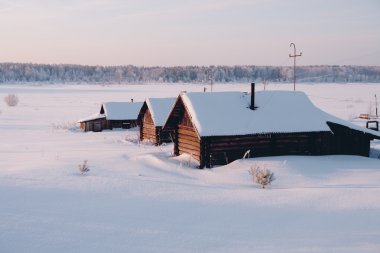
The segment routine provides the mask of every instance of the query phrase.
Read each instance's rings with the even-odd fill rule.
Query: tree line
[[[58,64],[6,63],[0,63],[0,83],[25,83],[29,82],[42,83],[144,83],[151,82],[174,83],[195,83],[216,82],[220,83],[239,82],[293,82],[293,66],[287,66],[200,66],[156,67],[139,67],[130,65],[126,66],[97,66]],[[297,80],[299,82],[380,82],[380,66],[343,66],[320,65],[316,66],[301,66],[296,68]]]

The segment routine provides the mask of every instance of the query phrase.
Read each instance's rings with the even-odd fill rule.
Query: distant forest
[[[0,83],[25,83],[29,82],[38,83],[148,83],[156,82],[165,83],[204,83],[212,81],[218,83],[241,82],[293,82],[293,67],[289,66],[196,66],[170,67],[139,67],[130,65],[126,66],[93,66],[61,64],[57,65],[45,64],[17,63],[0,63]],[[337,82],[341,83],[352,82],[380,82],[380,66],[330,66],[323,65],[319,66],[301,66],[296,68],[297,82]]]

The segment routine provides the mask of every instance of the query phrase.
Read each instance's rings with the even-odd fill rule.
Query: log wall
[[[237,159],[241,159],[248,150],[251,157],[286,155],[320,155],[328,153],[327,147],[329,146],[323,143],[329,138],[330,132],[312,132],[308,133],[292,133],[270,134],[255,135],[233,136],[226,136],[206,137],[202,138],[203,147],[203,151],[205,159],[204,164],[207,167],[211,167],[214,165],[220,165],[227,164]]]
[[[178,135],[177,139],[178,151],[178,155],[186,153],[192,155],[194,159],[200,161],[200,140],[199,140],[196,132],[195,132],[193,128],[189,127],[190,126],[179,125],[178,128]]]
[[[248,151],[250,152],[250,157],[277,156],[282,155],[328,155],[339,154],[352,155],[369,156],[370,141],[370,137],[357,131],[350,129],[345,129],[345,131],[333,133],[329,132],[282,133],[258,135],[207,137],[198,138],[196,131],[193,127],[179,124],[176,139],[177,155],[185,153],[190,154],[200,162],[200,168],[207,167],[211,167],[215,165],[225,165],[235,160],[243,158],[244,154]]]
[[[155,126],[149,109],[146,109],[142,116],[140,117],[142,118],[140,124],[140,140],[148,140],[152,141],[155,145],[160,145],[165,142],[172,142],[172,137],[171,135],[174,131],[171,129],[167,129],[163,130],[161,126]]]
[[[132,128],[137,126],[137,120],[131,119],[129,120],[108,120],[108,129],[119,128],[127,129]]]
[[[140,140],[148,140],[153,142],[153,143],[157,144],[158,141],[156,128],[153,121],[151,114],[149,110],[146,110],[142,118],[142,122],[140,124]]]
[[[172,142],[173,134],[174,131],[172,130],[167,130],[169,129],[163,130],[162,127],[156,127],[156,133],[158,137],[158,141],[157,144],[160,145],[163,143],[168,143]]]
[[[90,121],[81,122],[80,126],[85,132],[90,131],[100,132],[101,131],[108,128],[108,122],[106,119],[102,118],[103,119],[88,120]]]
[[[199,161],[201,160],[201,149],[200,140],[196,131],[193,125],[190,120],[188,113],[185,111],[175,132],[175,149],[174,151],[176,155],[180,155],[185,153],[191,155],[195,159]]]
[[[362,156],[369,156],[370,148],[370,144],[371,136],[360,131],[355,130],[341,125],[329,122],[328,124],[332,130],[334,134],[331,135],[330,142],[331,149],[329,153],[334,154],[359,155]]]

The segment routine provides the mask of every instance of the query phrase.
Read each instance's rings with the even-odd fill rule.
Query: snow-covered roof
[[[317,132],[322,131],[331,131],[326,122],[331,122],[343,125],[353,129],[369,133],[376,136],[380,136],[378,132],[361,127],[333,116],[317,108],[303,92],[279,91],[260,91],[255,93],[255,104],[258,108],[254,111],[249,108],[250,104],[251,94],[239,92],[187,93],[182,93],[180,96],[191,117],[199,136],[216,136],[241,135],[267,133]]]
[[[78,119],[78,123],[80,123],[93,120],[105,118],[105,115],[100,114],[96,113],[98,114],[94,114],[87,117],[83,118],[79,120]]]
[[[145,100],[150,111],[155,126],[162,126],[164,125],[169,114],[173,106],[176,99],[177,98],[149,98]]]
[[[105,102],[107,103],[103,103],[102,107],[103,109],[100,113],[104,110],[104,115],[106,116],[107,120],[122,120],[133,119],[137,119],[138,117],[139,112],[143,104],[143,102]]]

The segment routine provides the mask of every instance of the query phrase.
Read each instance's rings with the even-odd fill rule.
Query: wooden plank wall
[[[142,122],[140,128],[140,139],[143,140],[149,140],[156,144],[159,142],[157,135],[156,127],[154,124],[151,114],[149,110],[146,110],[143,116]]]
[[[201,160],[201,149],[200,140],[196,131],[191,121],[188,112],[184,111],[176,132],[175,153],[177,152],[177,155],[184,154],[184,153],[189,154],[195,159],[199,161]]]
[[[144,140],[148,140],[152,141],[155,145],[160,145],[165,142],[167,143],[171,142],[174,137],[173,133],[175,128],[171,127],[167,128],[163,130],[161,126],[156,126],[154,123],[151,112],[150,111],[146,104],[145,103],[140,112],[138,122],[140,126],[140,141]]]
[[[330,132],[312,132],[308,133],[293,133],[271,134],[256,135],[234,136],[208,137],[202,138],[202,144],[205,160],[204,165],[207,167],[211,167],[214,165],[222,165],[227,164],[237,159],[241,159],[247,151],[250,151],[250,157],[272,156],[279,155],[320,155],[328,153],[328,145],[324,143],[329,138]]]
[[[333,134],[330,132],[288,133],[276,134],[258,135],[209,137],[202,138],[202,153],[205,159],[204,164],[207,167],[211,167],[214,165],[223,165],[231,162],[237,159],[241,159],[248,150],[250,150],[250,157],[274,156],[283,155],[324,155],[341,154],[352,155],[369,156],[370,140],[368,136],[358,131],[346,128],[343,132]]]
[[[192,155],[193,158],[199,161],[200,161],[200,151],[201,153],[200,146],[200,141],[198,138],[197,134],[192,127],[187,126],[183,125],[179,125],[178,128],[178,140],[177,138],[178,143],[178,147],[179,155],[182,154],[186,153]]]
[[[90,131],[100,131],[104,129],[108,129],[108,122],[107,120],[102,118],[103,119],[88,120],[90,121],[81,122],[81,127],[85,132]],[[95,124],[100,124],[100,128],[99,130],[95,129]]]
[[[331,135],[330,142],[331,147],[330,154],[341,154],[352,155],[369,156],[370,148],[370,144],[371,136],[360,131],[349,128],[338,124],[332,123],[328,123],[334,134]]]
[[[163,130],[162,127],[156,127],[156,134],[158,138],[158,140],[157,144],[160,145],[165,142],[165,143],[169,143],[172,142],[172,138],[171,134],[175,131],[169,129]]]
[[[108,129],[119,128],[126,128],[124,129],[132,128],[137,126],[137,120],[131,119],[129,120],[108,120]]]
[[[182,101],[180,98],[178,98],[171,113],[165,126],[165,131],[176,132],[178,129],[178,125],[180,122],[182,118],[184,111],[185,111],[183,102]],[[174,138],[174,142],[175,140],[177,138]]]
[[[200,162],[200,168],[227,164],[237,159],[241,159],[248,150],[250,151],[250,157],[256,157],[286,155],[326,155],[341,154],[352,155],[369,156],[370,141],[370,137],[356,130],[348,129],[344,129],[340,132],[335,129],[335,134],[328,132],[282,133],[258,135],[232,136],[208,137],[202,137],[200,141],[195,130],[185,119],[181,123],[178,127],[177,134],[176,154],[179,155],[184,153],[191,154],[194,158]]]

